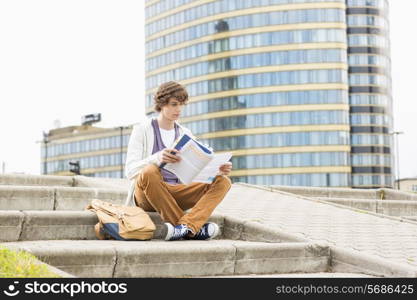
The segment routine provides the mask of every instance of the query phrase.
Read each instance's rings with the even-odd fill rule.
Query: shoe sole
[[[164,240],[167,241],[169,241],[172,236],[174,231],[174,227],[169,223],[165,223],[164,225],[164,229],[162,233],[162,236],[165,236]]]
[[[206,240],[210,240],[216,237],[216,235],[217,237],[220,231],[219,227],[216,223],[212,223],[214,227],[214,234],[209,238]]]

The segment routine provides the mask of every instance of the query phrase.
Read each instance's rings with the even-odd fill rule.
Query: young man
[[[171,81],[160,85],[154,97],[155,110],[160,113],[157,118],[153,118],[134,126],[128,145],[126,164],[126,175],[131,182],[126,205],[136,205],[147,211],[157,211],[165,222],[166,232],[165,240],[195,239],[202,240],[214,238],[219,233],[219,226],[214,223],[205,223],[215,208],[222,200],[231,187],[231,181],[227,176],[231,172],[232,166],[230,162],[223,165],[219,168],[219,172],[212,184],[192,183],[188,185],[182,184],[174,174],[159,167],[161,163],[176,163],[182,159],[177,150],[170,148],[176,138],[185,132],[193,137],[190,131],[176,122],[180,116],[182,108],[188,102],[188,94],[184,87],[178,83]],[[187,214],[183,211],[191,209]],[[170,153],[175,151],[175,155]]]

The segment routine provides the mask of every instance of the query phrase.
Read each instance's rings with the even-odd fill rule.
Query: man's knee
[[[232,184],[230,179],[229,177],[224,175],[219,175],[216,181],[216,185],[217,184],[221,186],[227,191],[230,189]]]

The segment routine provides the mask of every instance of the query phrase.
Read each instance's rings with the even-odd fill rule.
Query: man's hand
[[[162,150],[161,150],[158,155],[158,158],[161,163],[175,163],[180,161],[181,159],[179,155],[179,151],[175,149],[170,149],[166,148]],[[171,152],[175,152],[175,156],[174,154],[171,154]]]
[[[219,175],[229,175],[232,169],[232,163],[230,162],[226,162],[226,163],[220,166],[219,169]]]

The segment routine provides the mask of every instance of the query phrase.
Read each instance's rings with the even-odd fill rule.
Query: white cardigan
[[[152,118],[148,118],[147,120],[134,125],[129,141],[128,146],[125,167],[125,175],[130,181],[127,199],[126,200],[125,205],[132,206],[136,206],[134,196],[135,182],[136,178],[143,168],[149,164],[160,165],[157,157],[158,153],[152,154],[154,143],[154,131],[152,125]],[[182,126],[176,122],[179,127],[179,134],[187,133],[194,138],[190,130]]]

